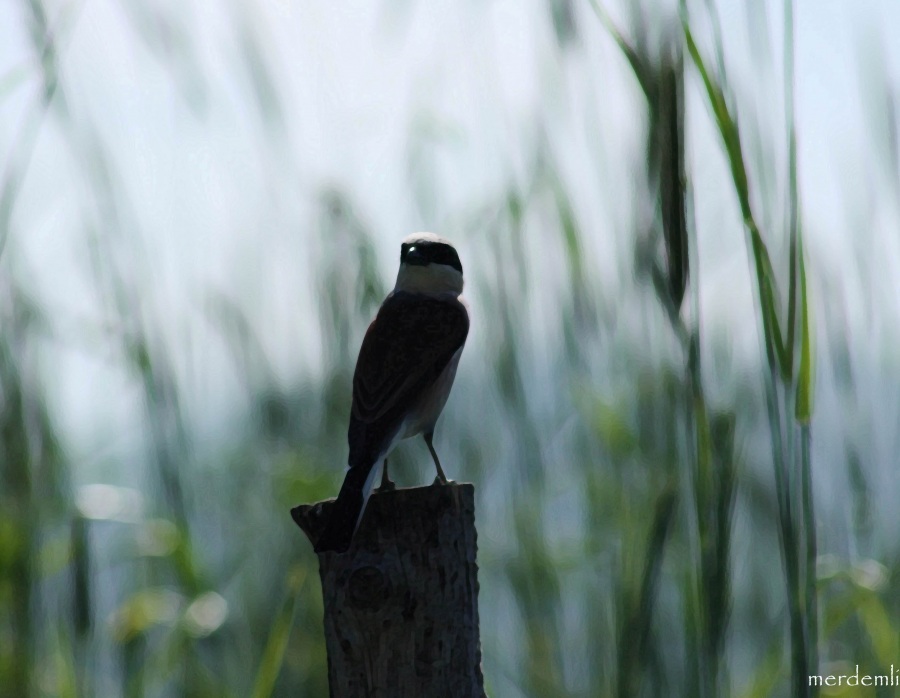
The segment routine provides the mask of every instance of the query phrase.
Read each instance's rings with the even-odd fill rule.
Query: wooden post
[[[478,592],[473,484],[439,485],[372,493],[348,553],[326,553],[319,554],[330,692],[332,698],[386,698],[427,696],[437,698],[484,698],[477,600]],[[313,544],[322,532],[333,500],[292,508],[291,515]]]

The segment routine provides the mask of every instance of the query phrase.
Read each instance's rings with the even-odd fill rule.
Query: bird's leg
[[[432,444],[433,432],[429,432],[422,435],[432,456],[437,472],[437,476],[435,483],[447,484],[448,480],[442,468],[437,454]]]
[[[388,460],[385,456],[383,463],[381,482],[376,492],[389,491],[396,489],[395,483],[389,478],[388,471]]]

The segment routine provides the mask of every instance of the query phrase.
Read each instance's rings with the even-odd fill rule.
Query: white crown
[[[445,238],[434,233],[428,232],[417,232],[406,237],[402,242],[406,244],[422,241],[441,243],[453,246],[451,242]]]

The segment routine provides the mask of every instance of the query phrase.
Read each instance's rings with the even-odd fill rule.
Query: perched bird
[[[347,550],[363,512],[379,463],[383,463],[381,489],[393,489],[387,470],[387,456],[398,441],[421,434],[432,456],[440,483],[448,482],[432,442],[435,424],[448,398],[469,328],[468,312],[459,297],[463,288],[463,270],[457,251],[446,239],[430,233],[415,233],[401,243],[400,267],[394,289],[386,298],[368,329],[360,350],[354,375],[352,405],[348,436],[349,448],[348,471],[323,533],[315,546],[316,552]]]

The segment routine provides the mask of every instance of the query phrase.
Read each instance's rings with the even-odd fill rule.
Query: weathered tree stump
[[[477,599],[478,592],[473,484],[451,484],[372,493],[349,550],[343,554],[330,552],[319,554],[330,692],[333,698],[480,698],[484,697]],[[291,515],[313,544],[322,532],[333,500],[292,508]]]

